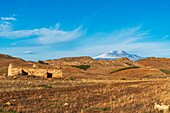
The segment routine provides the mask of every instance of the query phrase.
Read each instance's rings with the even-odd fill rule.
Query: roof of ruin
[[[39,64],[24,64],[22,65],[10,64],[12,67],[21,68],[32,68],[37,69],[35,68],[42,69],[61,69],[61,66],[57,65],[57,66],[43,65]]]

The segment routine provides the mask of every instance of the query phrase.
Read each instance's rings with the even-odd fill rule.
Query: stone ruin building
[[[61,79],[63,74],[63,72],[61,66],[49,67],[50,66],[43,67],[39,67],[39,66],[35,64],[20,66],[14,66],[13,64],[9,64],[8,71],[8,76],[15,76],[24,75],[33,76],[47,78],[57,78]]]

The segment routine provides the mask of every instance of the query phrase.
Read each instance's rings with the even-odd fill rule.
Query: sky
[[[145,57],[165,57],[170,58],[170,0],[0,0],[0,53],[22,58],[25,60],[41,60],[54,59],[66,57],[85,56],[91,56],[91,57],[110,51],[123,51]]]

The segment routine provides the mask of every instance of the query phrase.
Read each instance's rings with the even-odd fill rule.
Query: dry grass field
[[[0,78],[0,112],[11,113],[26,113],[30,112],[43,113],[55,113],[53,112],[60,113],[106,113],[155,113],[168,112],[169,109],[164,111],[162,110],[159,111],[153,107],[155,107],[154,103],[160,104],[160,106],[162,102],[165,105],[170,105],[170,80],[167,78],[135,80],[106,80],[88,79],[84,79],[58,80],[52,79],[32,78],[21,77],[17,78]]]
[[[25,61],[21,59],[12,57],[7,55],[0,54],[0,113],[28,113],[32,112],[37,113],[162,113],[166,113],[170,112],[169,106],[170,104],[170,69],[169,64],[170,59],[160,58],[150,58],[146,59],[136,62],[131,61],[126,58],[122,58],[108,61],[102,60],[97,61],[89,57],[72,57],[55,60],[44,61],[42,65],[39,62]],[[61,65],[63,69],[63,79],[59,80],[54,78],[49,79],[45,79],[31,76],[18,76],[10,77],[6,76],[8,67],[11,62],[17,65],[31,64],[29,65],[35,64],[46,67],[50,66]],[[87,67],[87,69],[83,69]]]

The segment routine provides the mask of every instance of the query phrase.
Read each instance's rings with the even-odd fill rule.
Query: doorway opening
[[[28,73],[23,70],[22,71],[22,75],[28,75]]]
[[[52,78],[52,73],[48,73],[47,71],[47,78]]]

